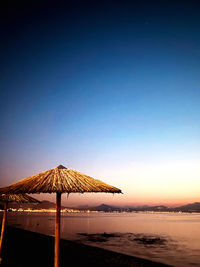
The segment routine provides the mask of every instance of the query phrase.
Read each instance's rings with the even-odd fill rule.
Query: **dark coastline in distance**
[[[53,266],[54,250],[54,237],[28,231],[8,226],[7,225],[2,251],[2,259],[1,267],[11,266],[14,267],[24,267],[26,266],[37,267]],[[60,251],[61,257],[60,267],[69,266],[106,266],[114,267],[124,266],[145,267],[152,266],[159,267],[170,266],[163,264],[154,262],[140,258],[130,256],[87,245],[81,244],[71,241],[61,239],[61,247]]]
[[[200,202],[196,202],[192,203],[177,207],[167,207],[163,205],[155,206],[150,206],[146,205],[134,207],[135,206],[127,206],[121,207],[108,205],[106,204],[102,204],[98,206],[92,207],[94,206],[88,206],[68,207],[62,206],[62,209],[76,209],[81,211],[85,211],[89,210],[94,211],[115,212],[115,211],[120,212],[138,212],[142,211],[165,212],[184,212],[189,213],[196,212],[200,213]],[[9,208],[20,209],[18,208],[27,209],[37,210],[46,209],[55,209],[55,203],[45,200],[44,200],[37,204],[25,203],[11,203],[9,204]],[[1,206],[0,204],[0,209],[4,210],[3,209],[3,205]]]

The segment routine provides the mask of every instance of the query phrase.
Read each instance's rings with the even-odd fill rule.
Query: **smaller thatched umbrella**
[[[3,202],[4,204],[4,213],[2,223],[1,233],[0,244],[0,263],[1,261],[1,255],[3,239],[5,229],[7,213],[8,202],[28,203],[40,203],[40,201],[36,200],[36,199],[29,196],[25,194],[0,194],[0,202]]]
[[[60,229],[60,222],[61,200],[61,194],[64,193],[94,193],[100,192],[109,193],[121,193],[121,190],[113,186],[107,184],[101,181],[71,169],[68,169],[60,164],[58,167],[49,170],[24,179],[16,183],[6,187],[0,189],[0,193],[16,193],[14,194],[23,193],[56,193],[56,211],[55,234],[55,245],[54,266],[59,267],[59,251]]]

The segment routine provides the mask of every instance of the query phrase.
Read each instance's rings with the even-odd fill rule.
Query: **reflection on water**
[[[173,265],[179,266],[177,259],[177,243],[169,238],[157,235],[150,235],[142,233],[138,234],[130,233],[112,233],[106,236],[108,234],[87,234],[81,233],[80,235],[84,237],[82,242],[90,245],[92,240],[93,245],[108,249],[111,249],[115,251],[130,255],[137,256],[148,259]],[[183,266],[182,261],[184,259],[181,259],[180,266]],[[181,255],[183,252],[181,249]]]
[[[119,214],[111,213],[75,214],[63,213],[61,223],[61,237],[65,239],[69,239],[88,244],[112,250],[130,255],[137,256],[177,266],[200,266],[200,214],[181,214],[177,213],[165,214],[160,213],[155,214],[145,213],[125,213]],[[14,213],[10,212],[8,215],[8,223],[17,227],[54,236],[54,218],[55,214],[49,213]]]

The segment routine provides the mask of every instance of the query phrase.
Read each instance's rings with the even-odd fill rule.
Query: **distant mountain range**
[[[167,207],[162,205],[154,206],[142,205],[144,206],[133,206],[129,207],[125,206],[123,207],[107,205],[108,204],[100,204],[102,205],[92,207],[87,205],[85,206],[80,206],[76,208],[74,208],[62,206],[62,209],[70,209],[89,210],[95,211],[112,212],[116,212],[114,211],[121,212],[129,212],[150,211],[171,212],[200,212],[200,202],[197,202],[189,204],[173,208]],[[48,201],[44,200],[37,204],[28,204],[10,203],[9,206],[11,208],[20,209],[18,208],[29,209],[27,208],[34,209],[55,209],[56,207],[55,203]],[[1,209],[4,206],[0,206]]]
[[[177,207],[179,208],[174,208],[175,210],[178,209],[181,211],[186,212],[200,212],[200,202],[194,202],[196,203],[188,204],[183,206]]]
[[[94,210],[97,211],[112,212],[116,211],[121,212],[125,211],[127,212],[131,212],[136,211],[134,212],[141,211],[151,211],[170,212],[200,212],[200,202],[194,202],[196,203],[188,204],[186,205],[173,208],[167,207],[162,205],[156,206],[150,206],[146,205],[134,207],[122,207],[112,206],[104,204],[94,207],[87,207],[86,209]],[[81,208],[79,206],[79,209],[84,209],[83,207]]]

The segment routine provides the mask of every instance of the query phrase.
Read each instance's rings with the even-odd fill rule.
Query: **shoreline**
[[[17,228],[6,226],[6,230],[3,242],[2,253],[2,260],[1,267],[7,266],[20,267],[31,266],[35,267],[38,266],[45,267],[43,266],[53,267],[54,257],[54,237]],[[148,267],[146,266],[165,267],[170,266],[164,264],[155,262],[141,258],[134,257],[96,247],[78,243],[72,241],[61,239],[60,242],[60,267],[69,266],[106,266],[114,267],[125,266]]]

